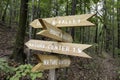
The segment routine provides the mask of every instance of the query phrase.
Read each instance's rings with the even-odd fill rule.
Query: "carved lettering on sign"
[[[35,40],[31,40],[27,42],[26,45],[27,46],[31,49],[36,50],[44,51],[49,52],[61,54],[69,55],[82,57],[91,58],[90,56],[83,52],[83,50],[91,46],[92,45],[82,44],[69,43],[57,42],[53,41],[49,41]]]
[[[46,20],[39,19],[39,20],[41,24],[44,28],[46,30],[43,30],[37,33],[37,34],[48,37],[54,39],[58,41],[71,42],[73,41],[72,36],[69,34],[63,31],[55,26],[54,26],[51,24],[45,21]],[[55,22],[55,21],[54,20],[54,22]]]
[[[75,19],[67,20],[61,19],[59,18],[58,20],[54,20],[52,21],[52,25],[64,24],[68,25],[66,24],[78,24],[82,21],[79,19]]]
[[[48,59],[50,60],[47,59],[45,60],[43,60],[43,65],[69,65],[70,63],[70,61],[68,60],[64,60],[52,59]]]
[[[93,16],[95,15],[93,14],[83,14],[81,15],[67,16],[56,17],[48,18],[41,18],[44,20],[53,25],[57,27],[76,27],[79,26],[77,27],[82,26],[94,26],[94,24],[87,20]],[[37,23],[41,23],[39,21],[39,19],[35,19],[34,21],[30,23],[31,26],[35,28],[43,28],[41,24],[37,25]]]
[[[38,63],[39,62],[36,66],[32,68],[32,71],[44,70],[51,69],[59,68],[66,67],[70,66],[71,62],[70,58],[66,57],[62,57],[53,55],[48,55],[36,54],[38,59]]]
[[[38,43],[29,43],[29,45],[30,47],[41,48],[52,50],[64,51],[68,52],[72,51],[70,52],[81,53],[82,51],[80,48],[72,47],[71,50],[69,46],[65,46],[52,44],[53,45],[49,44],[51,45],[46,45],[41,43],[37,44]]]

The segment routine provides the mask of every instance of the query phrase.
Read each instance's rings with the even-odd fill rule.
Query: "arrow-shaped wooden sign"
[[[39,19],[40,22],[44,29],[45,30],[41,30],[43,31],[37,33],[37,34],[51,38],[59,41],[70,42],[72,42],[73,41],[72,36],[67,33],[52,25],[41,19]]]
[[[81,15],[67,16],[58,17],[48,18],[42,18],[42,19],[51,24],[56,26],[57,27],[71,27],[84,26],[93,26],[94,24],[89,21],[86,20],[90,18],[95,15],[93,14],[83,14]],[[34,21],[30,23],[31,26],[35,28],[42,28],[42,24],[41,26],[39,19],[35,19]]]
[[[53,55],[46,55],[36,54],[38,58],[39,62],[37,65],[32,68],[32,71],[45,70],[50,69],[61,68],[65,67],[69,67],[69,66],[71,62],[71,60],[67,57],[61,57]]]
[[[35,40],[29,40],[25,45],[30,49],[44,51],[48,52],[61,54],[68,55],[77,56],[81,57],[92,58],[90,56],[83,52],[83,50],[91,46],[92,45],[82,44],[69,43],[57,42],[53,41],[49,41]]]

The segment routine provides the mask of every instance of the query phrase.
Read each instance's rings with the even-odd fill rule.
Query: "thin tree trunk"
[[[3,7],[2,8],[3,0],[0,4],[0,10],[1,10],[0,14],[0,18],[2,21],[2,17]]]
[[[21,0],[20,14],[19,19],[19,26],[17,30],[16,40],[15,43],[13,52],[12,57],[13,57],[15,61],[19,62],[24,63],[25,59],[26,59],[26,55],[24,53],[24,41],[25,37],[26,25],[27,16],[28,6],[28,0]]]
[[[104,17],[104,21],[105,33],[105,48],[106,52],[109,52],[110,43],[110,39],[111,35],[110,37],[110,31],[108,23],[108,18],[107,20],[108,16],[107,3],[107,2],[108,1],[104,0],[104,11],[105,9]]]
[[[13,8],[13,5],[12,7],[13,0],[10,0],[10,14],[9,23],[9,27],[11,27],[12,18],[12,14],[13,10],[12,12]]]
[[[69,15],[68,6],[69,8],[68,1],[69,0],[65,1],[67,2],[66,9],[66,15]]]
[[[117,20],[118,32],[118,46],[117,46],[119,50],[118,53],[119,55],[120,53],[120,7],[119,3],[120,5],[120,0],[118,0],[117,3]]]
[[[79,38],[79,42],[82,43],[82,27],[79,28],[80,33]],[[79,5],[80,3],[80,10],[82,14],[82,0],[80,0]]]
[[[85,31],[85,27],[82,27],[82,31],[83,29],[81,36],[82,34],[82,43],[85,43],[85,36],[86,38]],[[86,13],[86,8],[85,10],[86,4],[85,6],[86,1],[85,0],[81,1],[83,2],[82,5],[83,5],[82,9],[84,14]]]
[[[7,3],[2,16],[2,21],[5,22],[6,12],[9,4],[9,0],[7,0]]]
[[[96,26],[95,35],[95,42],[97,45],[95,47],[95,53],[99,54],[99,46],[102,44],[99,44],[98,39],[98,20],[96,18],[96,24],[97,22]],[[98,9],[98,5],[96,3],[96,13]]]
[[[75,15],[76,11],[76,8],[77,0],[72,0],[72,4],[71,15]],[[70,33],[72,36],[74,41],[74,37],[75,29],[73,28],[70,29]]]
[[[113,8],[112,13],[113,13],[111,17],[112,17],[111,21],[112,25],[112,54],[114,59],[115,57],[115,48],[114,39],[115,41],[114,36],[114,0],[112,0],[112,4],[111,2],[112,6],[112,10]]]
[[[55,15],[58,16],[59,16],[59,7],[58,0],[56,0],[55,3]]]
[[[68,0],[65,2],[67,3],[66,6],[66,16],[69,15],[69,7]],[[70,29],[66,28],[66,32],[69,32],[69,30]]]
[[[40,18],[41,16],[41,14],[40,10],[41,12],[40,7],[40,0],[39,1],[39,3],[37,0],[37,7],[36,8],[38,9],[35,9],[37,11],[35,11],[36,13],[36,17],[33,17],[31,21],[35,18]],[[36,37],[37,28],[36,30],[34,27],[33,32],[33,39],[37,38]],[[34,10],[34,5],[32,9],[33,9],[34,12]],[[33,2],[34,2],[34,1],[33,0]]]

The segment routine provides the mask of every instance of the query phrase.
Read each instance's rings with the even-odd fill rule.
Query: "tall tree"
[[[68,7],[68,0],[66,2],[66,15],[68,15],[69,14],[68,9],[69,5]]]
[[[2,21],[5,22],[6,12],[9,4],[9,0],[7,0],[7,2],[2,16]]]
[[[106,34],[105,39],[105,48],[106,52],[110,52],[110,43],[111,37],[110,33],[111,29],[110,31],[110,26],[108,25],[110,18],[107,17],[109,17],[108,8],[108,4],[109,6],[108,1],[104,0],[104,9],[105,11],[104,16],[104,20],[105,34]]]
[[[118,0],[117,3],[117,19],[118,31],[118,49],[120,49],[120,0]],[[120,52],[119,53],[120,55]]]
[[[76,8],[77,0],[72,0],[72,4],[71,15],[75,15],[76,11]],[[74,41],[74,35],[75,31],[74,33],[75,29],[73,28],[70,29],[70,33],[72,36]]]
[[[22,62],[22,64],[25,60],[26,56],[24,53],[24,41],[25,37],[26,25],[27,15],[28,7],[28,3],[27,5],[28,1],[29,0],[21,0],[20,14],[19,19],[19,26],[17,30],[16,40],[15,43],[12,58],[13,56],[14,60],[16,60],[18,62]]]
[[[10,14],[9,18],[10,16],[9,21],[9,27],[11,27],[12,18],[13,14],[12,16],[13,9],[13,5],[11,4],[13,4],[13,0],[11,0],[9,1],[10,5],[10,9],[9,10]]]
[[[112,25],[112,51],[113,55],[112,53],[113,57],[115,57],[115,46],[114,42],[115,44],[114,39],[115,41],[114,36],[114,28],[115,30],[114,26],[115,28],[114,24],[115,26],[115,21],[114,16],[115,18],[114,14],[115,14],[114,8],[115,4],[114,6],[115,0],[113,0],[111,1],[112,9],[111,21]]]

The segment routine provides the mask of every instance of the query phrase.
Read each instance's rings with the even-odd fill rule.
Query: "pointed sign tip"
[[[91,59],[93,57],[89,56],[87,58]]]
[[[42,27],[40,23],[39,19],[36,19],[32,21],[29,25],[33,27],[34,28],[42,28]]]
[[[30,40],[25,43],[25,44],[29,49],[30,45],[29,47],[29,42],[33,40]]]
[[[27,42],[25,44],[28,48],[28,42]]]
[[[34,72],[38,71],[40,66],[42,66],[42,63],[38,63],[37,65],[33,67],[31,71]]]

